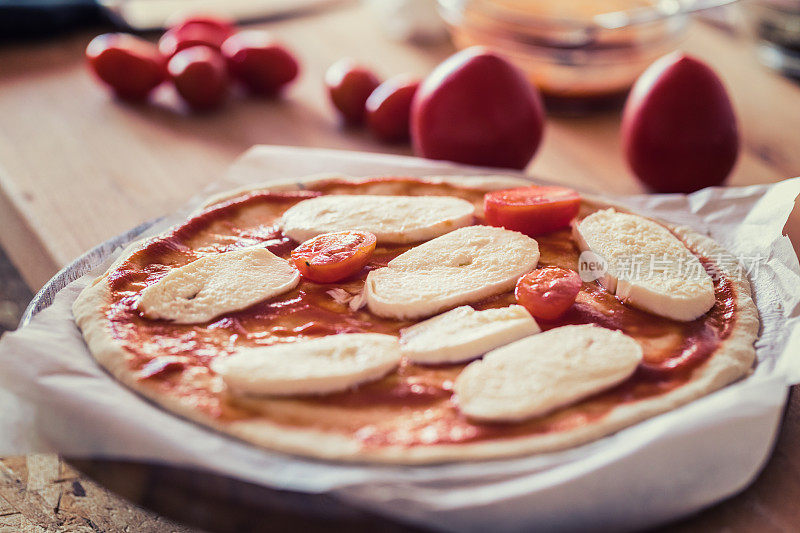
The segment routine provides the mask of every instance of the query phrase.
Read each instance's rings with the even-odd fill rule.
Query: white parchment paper
[[[752,376],[688,405],[639,424],[596,442],[562,452],[508,460],[413,467],[400,467],[325,463],[261,450],[171,415],[118,384],[92,360],[71,317],[71,304],[92,276],[85,276],[59,292],[52,306],[36,316],[30,324],[0,340],[0,454],[55,450],[67,456],[111,457],[194,466],[275,488],[315,494],[327,493],[358,507],[424,526],[457,531],[561,530],[632,529],[652,525],[695,511],[743,488],[755,476],[769,455],[790,384],[800,382],[800,266],[783,228],[800,192],[800,177],[768,186],[704,190],[691,195],[655,195],[612,198],[636,210],[706,232],[736,255],[757,261],[751,270],[755,299],[762,317],[762,333],[757,344],[758,364]],[[218,191],[246,184],[331,172],[356,175],[486,174],[478,169],[397,156],[279,147],[256,147],[243,156],[213,189]],[[198,199],[158,227],[181,221]]]

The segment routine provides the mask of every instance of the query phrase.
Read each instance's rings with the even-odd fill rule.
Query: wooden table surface
[[[408,71],[422,76],[453,51],[448,43],[426,48],[388,41],[369,12],[356,5],[265,25],[300,55],[303,67],[300,79],[280,102],[236,97],[220,112],[200,115],[184,111],[169,88],[160,88],[153,104],[135,107],[116,102],[92,80],[84,66],[83,51],[91,35],[86,33],[47,42],[0,46],[0,243],[32,288],[38,288],[64,265],[90,247],[149,218],[168,213],[221,174],[238,155],[254,144],[296,145],[408,154],[409,147],[380,145],[363,132],[343,131],[329,106],[321,81],[326,66],[343,56],[352,56],[372,66],[384,77]],[[735,185],[773,182],[800,174],[800,87],[758,65],[748,40],[737,33],[696,22],[682,48],[708,61],[720,73],[732,94],[743,136],[743,151],[729,183]],[[0,459],[0,531],[100,530],[179,531],[186,529],[143,511],[97,487],[52,456]],[[528,172],[583,189],[613,193],[642,192],[625,166],[619,149],[619,114],[611,113],[584,118],[549,118],[544,142]],[[680,524],[682,530],[747,531],[757,527],[774,531],[791,531],[800,528],[800,407],[795,393],[772,460],[756,483],[742,494]]]

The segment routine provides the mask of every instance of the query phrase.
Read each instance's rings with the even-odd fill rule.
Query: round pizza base
[[[617,406],[599,420],[562,432],[467,443],[408,446],[368,446],[346,435],[279,425],[263,419],[223,422],[200,411],[189,402],[164,394],[144,385],[127,365],[127,352],[111,334],[103,310],[111,300],[111,292],[104,274],[84,290],[73,306],[74,317],[94,358],[119,381],[173,413],[267,449],[326,460],[404,464],[420,464],[495,459],[563,450],[593,441],[649,418],[667,412],[719,389],[749,374],[755,359],[754,343],[759,329],[758,312],[752,299],[750,283],[727,265],[715,265],[730,281],[736,295],[735,322],[729,333],[706,362],[695,370],[688,382],[673,390],[657,396]],[[532,185],[530,181],[504,176],[443,176],[423,178],[428,182],[445,182],[468,188],[501,189]],[[218,195],[205,202],[204,208],[251,191],[301,190],[304,186],[326,181],[333,178],[359,180],[340,176],[326,175],[243,188]],[[660,222],[677,236],[696,254],[707,257],[727,255],[727,251],[711,239],[685,227],[678,227]],[[596,209],[611,207],[629,213],[626,208],[584,195],[584,202]],[[130,245],[108,271],[122,263],[142,241]]]

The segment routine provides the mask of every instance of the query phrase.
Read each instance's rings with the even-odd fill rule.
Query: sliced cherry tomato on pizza
[[[577,272],[572,270],[558,267],[544,267],[533,271],[523,276],[518,280],[515,291],[515,295],[518,303],[526,308],[534,318],[548,320],[556,319],[565,313],[573,304],[581,287],[582,282]]]
[[[292,251],[291,256],[294,263],[303,276],[310,280],[320,283],[329,283],[339,281],[357,273],[366,265],[375,249],[377,240],[374,234],[364,231],[343,231],[341,232],[325,233],[306,241]]]
[[[484,210],[486,222],[491,225],[521,232],[531,237],[551,232],[566,227],[577,214],[580,206],[581,196],[572,189],[556,186],[532,186],[489,192],[484,196]]]

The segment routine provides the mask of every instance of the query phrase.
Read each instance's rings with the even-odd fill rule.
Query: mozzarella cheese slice
[[[369,272],[365,286],[366,299],[370,310],[377,315],[401,319],[410,319],[430,316],[446,309],[473,302],[510,290],[520,276],[536,267],[540,256],[537,241],[520,233],[490,226],[471,226],[456,230],[406,251],[388,263],[388,266]]]
[[[395,336],[379,334],[340,334],[315,339],[262,347],[241,348],[229,357],[216,361],[211,368],[221,376],[231,393],[241,395],[269,395],[274,396],[330,393],[345,390],[354,386],[379,379],[397,367],[401,357],[398,340]]]
[[[642,349],[636,341],[623,333],[591,325],[561,327],[528,337],[490,352],[481,360],[473,362],[464,369],[454,383],[459,409],[470,418],[482,421],[518,421],[545,414],[604,390],[625,380],[632,374],[642,359]]]
[[[302,242],[323,233],[351,230],[365,230],[375,234],[379,243],[409,243],[428,240],[472,223],[474,211],[473,204],[460,198],[441,196],[428,196],[326,195],[300,202],[286,211],[281,220],[282,231],[295,241]]]
[[[632,306],[678,321],[690,321],[704,314],[714,305],[715,299],[713,281],[697,257],[675,236],[665,227],[653,221],[637,215],[616,212],[613,208],[592,213],[574,226],[574,235],[581,249],[592,251],[606,261],[606,273],[599,281],[610,292]]]
[[[286,261],[263,248],[253,247],[205,256],[179,268],[172,270],[163,278],[143,291],[137,308],[148,318],[172,320],[177,323],[195,323],[204,322],[226,313],[243,309],[258,302],[291,290],[299,283],[300,273]]]
[[[478,311],[469,306],[462,306],[402,330],[400,342],[403,355],[413,362],[427,364],[456,363],[476,358],[491,350],[522,338],[540,332],[539,326],[526,309],[519,305],[512,305],[508,307]]]

